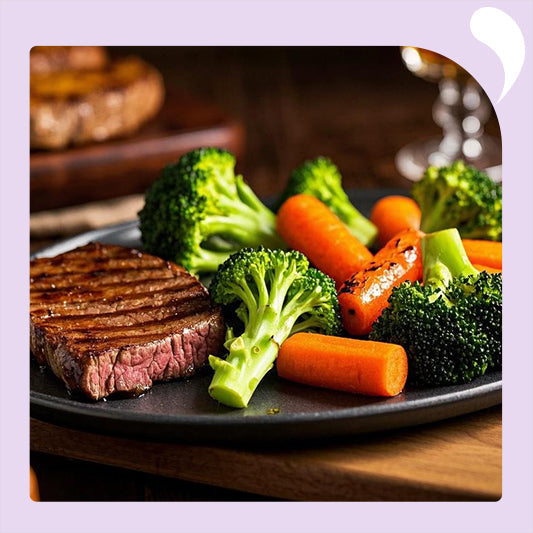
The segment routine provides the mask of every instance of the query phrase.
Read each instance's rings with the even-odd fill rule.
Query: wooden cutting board
[[[185,93],[173,92],[167,95],[166,101],[160,113],[133,136],[103,143],[71,148],[67,150],[55,152],[35,151],[30,154],[30,208],[32,212],[144,192],[158,175],[164,165],[175,161],[181,154],[200,146],[215,146],[227,148],[238,157],[242,152],[244,141],[244,130],[242,124],[214,106]]]

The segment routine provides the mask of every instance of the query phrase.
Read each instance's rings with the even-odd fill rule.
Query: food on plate
[[[115,393],[137,394],[151,387],[152,383],[191,375],[206,363],[208,355],[219,351],[224,340],[225,327],[221,311],[213,305],[205,288],[198,280],[174,264],[131,248],[93,243],[52,258],[39,258],[30,262],[30,348],[40,365],[48,365],[70,390],[96,401]]]
[[[164,169],[147,193],[139,218],[144,251],[113,245],[93,243],[52,258],[34,259],[30,264],[30,347],[40,365],[48,365],[69,389],[95,401],[117,393],[135,395],[151,387],[153,383],[191,375],[208,362],[214,372],[208,391],[212,398],[229,407],[246,408],[259,384],[276,362],[280,377],[309,385],[384,397],[398,395],[405,385],[434,386],[466,383],[501,365],[502,290],[501,242],[484,240],[501,238],[501,190],[480,172],[459,162],[439,169],[431,168],[413,190],[422,212],[421,230],[418,206],[408,198],[390,195],[375,204],[372,217],[379,229],[379,238],[394,234],[374,256],[355,235],[355,226],[369,228],[344,194],[337,169],[326,157],[308,161],[294,172],[276,217],[235,171],[235,157],[224,149],[207,147],[191,151]],[[209,292],[192,274],[213,274]],[[424,234],[422,230],[441,224],[458,224],[452,228]],[[369,341],[339,337],[342,324],[349,335],[369,336]],[[334,211],[343,214],[351,213],[352,229]],[[305,188],[312,194],[297,194]],[[365,242],[372,240],[368,231]]]
[[[31,500],[38,502],[40,499],[39,489],[38,482],[35,472],[31,466],[30,467],[30,496]]]
[[[147,251],[180,264],[190,272],[199,273],[211,273],[233,253],[245,247],[255,247],[261,245],[273,248],[286,247],[276,231],[276,216],[257,197],[241,176],[234,173],[235,157],[225,150],[214,148],[201,148],[182,156],[178,163],[167,166],[146,194],[145,205],[139,214],[143,245]]]
[[[408,368],[406,352],[401,345],[308,333],[299,333],[290,337],[282,344],[276,364],[277,374],[283,378],[309,385],[374,396],[396,396],[402,391],[406,382]]]
[[[46,74],[52,72],[71,70],[77,71],[84,70],[92,70],[104,68],[108,61],[108,56],[104,47],[100,46],[35,46],[30,51],[30,74]]]
[[[463,239],[463,245],[468,256],[471,262],[502,271],[502,243],[490,241]]]
[[[360,270],[346,280],[339,291],[339,299],[344,327],[351,335],[365,335],[369,333],[375,320],[380,316],[388,301],[394,287],[398,286],[405,281],[419,281],[422,276],[422,260],[420,247],[421,231],[409,229],[401,232],[394,237]]]
[[[450,228],[457,228],[462,238],[501,241],[502,235],[502,189],[501,184],[493,182],[489,176],[473,167],[467,166],[463,161],[457,161],[448,166],[442,167],[429,167],[420,181],[414,184],[411,193],[421,210],[421,230],[428,233]]]
[[[502,271],[503,270],[483,265],[477,264],[473,264],[473,265],[476,270],[483,271],[490,273],[501,273]]]
[[[164,96],[164,88],[161,75],[156,69],[138,58],[132,57],[112,62],[100,69],[95,70],[73,71],[69,70],[30,75],[30,145],[32,149],[61,149],[71,145],[77,145],[95,141],[102,141],[116,137],[131,134],[160,110]]]
[[[412,199],[408,197],[396,195],[392,195],[381,198],[372,208],[371,219],[378,229],[378,237],[379,243],[383,246],[399,232],[406,229],[420,229],[420,225],[421,213],[417,203]]]
[[[479,272],[473,267],[466,254],[457,229],[448,229],[422,237],[423,275],[423,284],[406,282],[393,290],[388,305],[374,325],[369,339],[402,345],[406,349],[409,363],[409,383],[425,386],[449,385],[468,382],[484,374],[487,368],[500,368],[502,353],[502,275]]]
[[[267,372],[272,368],[281,344],[292,334],[303,331],[312,331],[333,335],[340,331],[339,309],[333,280],[318,270],[311,268],[304,255],[296,251],[269,250],[261,247],[256,249],[244,249],[233,255],[219,267],[211,283],[210,290],[214,302],[227,308],[240,323],[233,327],[228,327],[225,346],[229,353],[225,359],[211,355],[208,360],[215,373],[209,388],[210,395],[224,405],[237,408],[246,407],[256,388]]]
[[[278,212],[277,223],[278,231],[281,236],[290,247],[303,253],[316,267],[335,280],[338,287],[355,272],[359,271],[374,255],[355,237],[351,233],[335,214],[322,202],[312,195],[295,195],[285,201]]]
[[[319,157],[306,161],[291,173],[286,187],[281,196],[279,206],[292,196],[303,194],[314,196],[326,205],[348,228],[353,235],[365,246],[370,246],[375,240],[377,233],[377,227],[359,212],[350,201],[342,186],[342,177],[338,169],[331,160],[325,157]]]

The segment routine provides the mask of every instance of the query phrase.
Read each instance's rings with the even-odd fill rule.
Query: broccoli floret
[[[331,160],[325,157],[319,157],[315,159],[306,161],[291,173],[286,187],[280,198],[278,207],[290,197],[299,194],[313,195],[330,208],[348,228],[352,234],[366,246],[371,246],[377,235],[377,229],[375,225],[361,214],[352,204],[342,187],[342,177],[338,169]]]
[[[492,240],[501,241],[502,233],[502,191],[501,184],[494,183],[489,176],[473,167],[467,166],[463,161],[457,161],[450,165],[442,168],[429,167],[421,180],[412,186],[412,196],[418,204],[421,210],[421,230],[428,233],[450,228],[457,228],[463,238]]]
[[[225,150],[214,148],[201,148],[184,155],[176,164],[168,165],[146,193],[145,205],[139,214],[142,240],[147,251],[177,263],[194,273],[211,273],[233,253],[244,247],[264,245],[275,248],[286,247],[276,232],[275,216],[256,196],[240,175],[234,173],[235,157]]]
[[[208,360],[215,373],[209,388],[210,395],[224,405],[237,408],[246,407],[254,391],[265,374],[272,368],[281,344],[292,334],[303,331],[312,331],[335,335],[340,329],[339,306],[333,280],[318,270],[311,268],[304,255],[296,251],[271,250],[260,247],[255,249],[244,249],[234,254],[218,268],[210,287],[210,294],[215,303],[237,309],[235,313],[242,323],[243,332],[236,336],[233,328],[228,328],[225,346],[229,353],[225,360],[211,355]]]
[[[424,284],[406,282],[393,290],[388,306],[374,324],[370,335],[371,339],[403,345],[407,353],[409,364],[408,382],[415,385],[430,386],[464,383],[484,374],[487,368],[501,368],[502,288],[502,275],[478,271],[470,264],[456,228],[426,235],[422,240],[422,249],[424,269]]]

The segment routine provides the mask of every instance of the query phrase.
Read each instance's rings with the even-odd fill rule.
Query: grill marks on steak
[[[137,269],[139,266],[139,258],[101,257],[95,257],[93,253],[89,263],[82,257],[78,259],[70,259],[68,264],[64,264],[53,260],[49,263],[41,264],[37,263],[32,270],[32,277],[33,281],[40,279],[46,279],[50,277],[50,267],[52,266],[54,270],[53,275],[60,277],[65,274],[89,274],[93,276],[103,271],[107,273],[111,271],[119,272],[128,269]],[[143,260],[142,265],[144,269],[161,269],[161,260],[156,257]]]
[[[181,291],[192,287],[196,284],[196,280],[185,280],[178,278],[154,283],[152,279],[148,284],[141,283],[131,283],[130,287],[125,287],[126,283],[118,285],[128,291],[125,295],[116,296],[114,288],[98,290],[82,290],[78,291],[70,290],[54,293],[43,291],[40,295],[42,301],[30,305],[31,311],[48,310],[52,304],[60,304],[61,314],[79,314],[97,312],[101,309],[102,301],[107,302],[117,310],[123,306],[140,304],[148,298],[152,298],[154,302],[162,303],[173,298]],[[169,297],[169,290],[172,291]]]
[[[191,375],[199,367],[204,365],[209,354],[218,352],[223,342],[225,329],[220,311],[213,308],[206,290],[198,280],[174,264],[129,248],[94,243],[52,258],[37,259],[30,263],[30,293],[31,349],[38,361],[49,366],[71,389],[80,391],[91,398],[98,399],[119,391],[135,393],[150,387],[152,382]]]
[[[67,326],[70,331],[74,331],[79,327],[86,325],[95,326],[101,325],[108,326],[118,325],[120,326],[140,324],[148,320],[160,320],[170,316],[182,314],[194,314],[209,307],[209,303],[205,301],[205,292],[198,286],[176,294],[168,294],[163,298],[156,298],[152,300],[150,296],[134,300],[109,301],[108,305],[91,301],[92,307],[81,308],[81,304],[70,310],[62,306],[51,306],[44,310],[34,312],[34,316],[47,321],[48,327],[62,329]]]
[[[144,271],[138,271],[139,278],[135,277],[133,273],[125,272],[122,276],[122,281],[118,275],[114,281],[110,276],[103,280],[99,279],[89,280],[82,278],[81,282],[83,285],[72,286],[81,280],[73,281],[69,278],[63,278],[64,282],[68,279],[71,283],[53,283],[51,280],[40,284],[36,282],[32,284],[32,295],[43,294],[43,298],[51,299],[55,298],[59,299],[66,294],[73,296],[81,294],[83,299],[85,294],[89,292],[96,295],[108,291],[114,292],[117,287],[123,287],[130,291],[135,290],[135,287],[153,286],[163,283],[180,283],[179,279],[173,277],[172,275],[159,277],[156,272],[150,274],[152,275],[142,277]]]

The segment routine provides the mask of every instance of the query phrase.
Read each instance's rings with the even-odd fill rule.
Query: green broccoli
[[[211,296],[215,303],[230,309],[239,320],[244,330],[237,336],[234,328],[228,327],[225,346],[229,353],[225,360],[211,355],[208,360],[215,373],[209,388],[210,395],[224,405],[237,408],[246,407],[259,382],[272,367],[282,343],[292,334],[303,331],[312,331],[335,335],[340,329],[339,306],[333,280],[318,270],[309,267],[309,262],[301,252],[293,251],[271,250],[261,247],[254,249],[244,249],[234,254],[218,268],[210,287]]]
[[[393,290],[388,306],[374,324],[370,335],[370,339],[403,345],[406,350],[409,362],[409,383],[421,386],[431,386],[464,383],[484,374],[487,368],[500,368],[502,348],[501,342],[502,324],[502,275],[477,271],[470,263],[457,230],[451,229],[426,235],[422,240],[422,250],[424,270],[424,284],[406,282]]]
[[[428,233],[450,228],[457,228],[463,238],[501,241],[502,233],[502,191],[501,184],[494,183],[489,176],[473,167],[467,166],[461,161],[457,161],[450,165],[442,168],[429,167],[420,181],[414,184],[411,193],[421,210],[421,230]]]
[[[305,194],[314,196],[328,206],[348,228],[352,234],[366,246],[370,246],[376,238],[378,230],[374,224],[360,213],[352,204],[342,187],[342,177],[338,169],[331,160],[325,157],[318,158],[306,161],[291,173],[286,187],[280,198],[278,207],[290,197],[299,194]]]
[[[146,250],[166,259],[174,261],[193,273],[207,273],[216,271],[217,267],[233,253],[244,247],[264,246],[283,249],[285,245],[277,233],[275,215],[256,196],[240,175],[234,173],[235,157],[225,150],[214,148],[201,148],[184,155],[176,164],[168,165],[146,193],[145,204],[139,215],[142,240]]]

